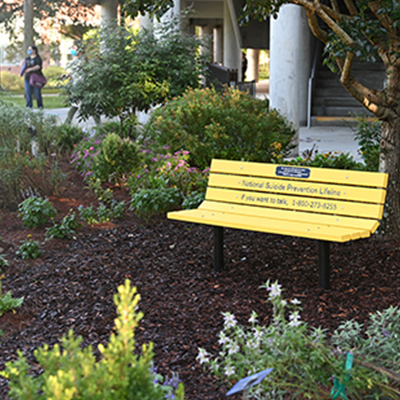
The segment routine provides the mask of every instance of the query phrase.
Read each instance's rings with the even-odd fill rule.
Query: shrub
[[[19,204],[19,212],[18,217],[22,219],[23,223],[29,228],[33,228],[41,226],[47,223],[49,219],[53,219],[57,211],[48,199],[46,199],[36,196],[29,197]]]
[[[66,73],[66,72],[65,68],[58,66],[49,66],[43,70],[43,74],[44,74],[47,80],[47,87],[57,87],[60,79],[62,75]]]
[[[210,367],[216,375],[231,382],[272,367],[273,371],[262,383],[250,389],[248,398],[258,399],[265,398],[277,400],[283,397],[317,399],[328,399],[341,397],[358,399],[398,399],[400,394],[398,385],[399,379],[398,370],[400,359],[398,349],[400,345],[400,310],[397,306],[371,315],[369,325],[365,328],[353,320],[343,323],[331,337],[325,329],[311,327],[301,320],[299,301],[295,298],[290,301],[283,299],[281,285],[267,281],[265,287],[269,293],[268,301],[272,304],[273,314],[269,326],[259,325],[257,314],[253,312],[247,326],[239,324],[234,315],[229,312],[224,313],[224,327],[219,335],[220,353],[214,358],[204,349],[199,349],[198,359],[200,363]],[[345,370],[345,362],[349,368]]]
[[[72,156],[71,162],[82,174],[85,178],[98,179],[102,182],[112,181],[113,182],[118,182],[128,173],[132,171],[135,167],[139,165],[139,158],[136,144],[128,138],[124,139],[119,136],[115,133],[111,133],[104,136],[97,134],[83,140],[77,147]]]
[[[56,116],[46,116],[41,112],[27,110],[0,98],[0,188],[0,207],[15,210],[22,197],[22,193],[37,191],[45,196],[56,193],[62,180],[60,170],[57,166],[58,148],[55,140],[53,128],[56,124]]]
[[[63,124],[55,126],[54,125],[55,139],[58,146],[62,152],[72,153],[73,149],[77,145],[82,141],[84,137],[84,133],[83,129],[77,126],[73,126],[66,124]]]
[[[6,90],[11,91],[19,91],[24,89],[24,79],[18,75],[7,71],[0,71],[0,77],[1,87]]]
[[[61,348],[57,343],[51,350],[47,344],[33,352],[44,373],[36,377],[30,374],[30,367],[25,356],[19,351],[19,360],[12,362],[8,362],[5,369],[0,374],[10,380],[10,395],[13,399],[20,400],[29,398],[33,400],[48,399],[69,399],[92,400],[96,399],[109,400],[161,400],[167,398],[174,398],[178,400],[184,400],[184,388],[181,382],[174,391],[172,386],[167,393],[152,371],[153,345],[143,345],[140,357],[135,352],[134,330],[144,315],[136,310],[139,298],[135,288],[130,288],[130,281],[126,280],[118,289],[118,293],[114,297],[118,315],[115,321],[115,333],[112,333],[107,347],[101,344],[98,347],[102,357],[98,360],[94,357],[92,346],[82,348],[82,337],[75,337],[71,330],[61,341]]]
[[[146,135],[161,146],[169,145],[173,153],[183,148],[190,152],[189,164],[203,169],[209,167],[212,158],[216,158],[271,162],[278,161],[288,152],[294,131],[290,124],[275,110],[269,110],[264,101],[254,98],[247,94],[234,89],[227,88],[224,93],[220,94],[213,89],[208,88],[187,91],[183,96],[174,99],[165,106],[155,110],[146,126]]]

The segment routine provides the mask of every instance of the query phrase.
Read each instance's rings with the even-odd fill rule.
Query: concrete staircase
[[[369,112],[356,101],[339,82],[339,74],[332,73],[326,66],[320,65],[317,71],[314,86],[314,90],[312,106],[312,123],[314,126],[327,124],[334,125],[341,125],[348,124],[354,116],[366,115],[373,118],[373,114]],[[353,75],[364,85],[372,89],[381,89],[384,87],[385,71],[383,63],[378,63],[374,64],[358,61],[353,64]]]

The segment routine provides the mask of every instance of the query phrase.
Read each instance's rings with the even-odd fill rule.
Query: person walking
[[[36,46],[30,46],[27,51],[28,57],[24,60],[23,70],[21,71],[21,75],[24,75],[24,85],[26,101],[26,108],[33,108],[33,94],[34,94],[37,104],[38,109],[43,109],[43,105],[41,89],[40,87],[36,87],[30,84],[30,79],[33,72],[41,76],[43,75],[42,70],[42,60],[39,54]]]

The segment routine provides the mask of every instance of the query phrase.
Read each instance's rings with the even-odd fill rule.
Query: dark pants
[[[33,93],[36,99],[38,108],[43,108],[42,96],[41,92],[41,88],[38,88],[31,85],[30,84],[28,79],[25,79],[25,86],[26,106],[28,108],[32,108],[33,106]]]

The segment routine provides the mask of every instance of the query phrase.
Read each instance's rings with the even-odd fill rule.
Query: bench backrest
[[[221,210],[232,205],[242,205],[244,214],[257,215],[261,210],[278,215],[279,212],[296,211],[296,218],[302,220],[319,220],[325,216],[334,224],[345,226],[357,224],[363,228],[368,227],[372,232],[379,226],[378,222],[382,217],[385,200],[388,175],[383,173],[319,168],[298,167],[294,166],[223,160],[214,159],[212,161],[205,203],[210,202],[221,206]]]

